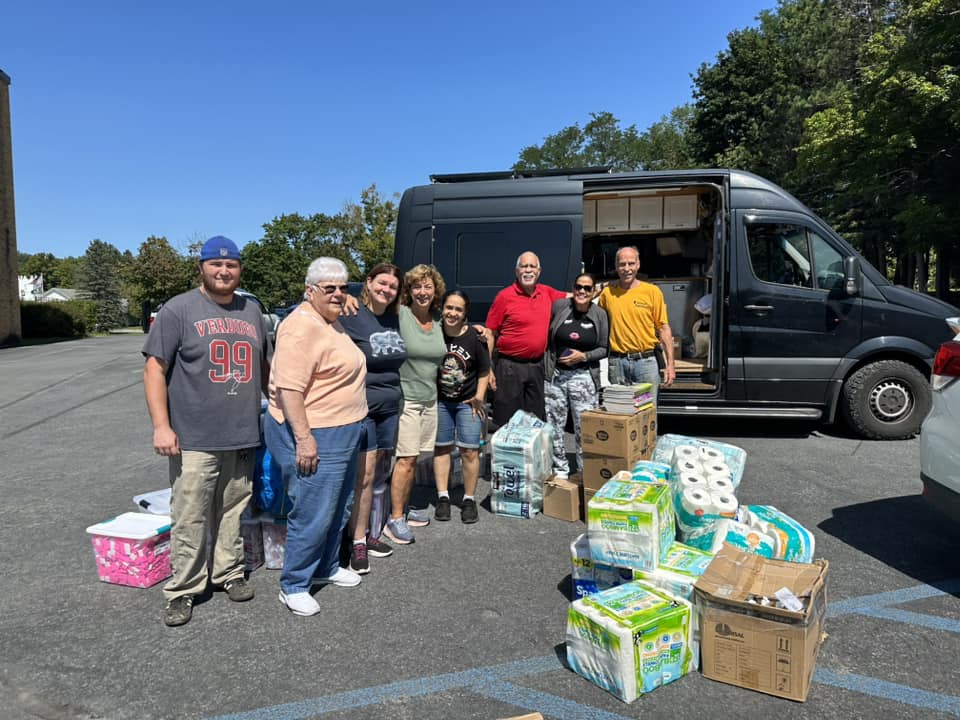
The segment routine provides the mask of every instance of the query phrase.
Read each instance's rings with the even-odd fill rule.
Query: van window
[[[476,223],[458,226],[437,225],[440,237],[449,237],[448,233],[453,234],[456,251],[455,282],[460,287],[504,285],[512,281],[514,263],[521,252],[529,250],[536,253],[540,259],[542,270],[540,282],[557,287],[566,287],[571,245],[571,225],[566,221]],[[491,275],[491,266],[503,269]]]
[[[758,222],[747,224],[746,229],[751,264],[755,276],[761,281],[783,285],[830,290],[838,287],[843,280],[841,254],[819,235],[805,227],[791,224]]]

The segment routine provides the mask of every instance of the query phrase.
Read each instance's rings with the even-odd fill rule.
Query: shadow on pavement
[[[939,581],[955,578],[957,573],[957,556],[960,551],[960,527],[943,517],[918,494],[871,501],[833,509],[831,517],[818,525],[819,529],[889,566],[922,582],[934,585]]]
[[[818,421],[759,418],[682,417],[661,415],[658,419],[659,423],[658,433],[662,435],[669,433],[693,436],[720,438],[754,437],[789,438],[805,438],[814,433],[833,435],[838,431],[844,431],[842,426],[838,428]],[[840,435],[840,437],[850,437],[850,435]]]

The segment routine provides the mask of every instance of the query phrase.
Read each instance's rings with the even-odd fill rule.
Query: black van
[[[952,335],[944,319],[960,312],[946,303],[892,284],[809,209],[777,185],[755,175],[735,170],[691,170],[617,174],[591,170],[523,174],[514,172],[431,176],[432,184],[410,188],[402,194],[396,232],[395,263],[404,269],[421,262],[436,265],[450,287],[465,289],[472,299],[472,319],[482,322],[495,294],[514,279],[515,259],[526,249],[537,253],[542,263],[541,282],[566,290],[584,269],[603,281],[616,281],[614,259],[617,249],[630,244],[640,249],[641,276],[662,288],[676,345],[677,382],[659,396],[663,414],[835,419],[838,411],[861,436],[880,439],[906,438],[916,433],[930,406],[929,371],[937,347]]]

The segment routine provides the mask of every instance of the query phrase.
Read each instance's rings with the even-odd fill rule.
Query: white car
[[[947,318],[948,324],[957,335],[952,340],[942,344],[935,358],[931,376],[932,398],[932,409],[921,425],[920,444],[921,478],[923,485],[923,497],[937,509],[960,523],[960,317]]]

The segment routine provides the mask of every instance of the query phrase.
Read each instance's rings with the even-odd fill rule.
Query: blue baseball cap
[[[215,236],[208,239],[203,245],[200,252],[200,262],[216,259],[228,259],[241,260],[240,252],[236,244],[231,240],[223,236]]]

